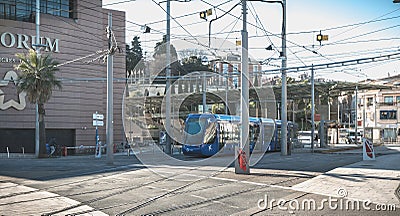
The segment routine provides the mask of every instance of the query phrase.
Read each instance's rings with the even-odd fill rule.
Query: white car
[[[355,139],[355,130],[349,130],[348,135],[348,142],[346,143],[351,144],[356,144]],[[357,131],[357,144],[361,144],[362,142],[362,135],[361,131]]]
[[[303,144],[311,144],[311,131],[298,131],[298,141]],[[316,130],[314,133],[314,143],[315,141],[316,143],[315,138],[318,137],[318,133]]]

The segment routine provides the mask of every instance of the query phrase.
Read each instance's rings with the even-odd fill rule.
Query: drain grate
[[[400,202],[400,183],[399,185],[395,191],[395,194],[399,200]]]

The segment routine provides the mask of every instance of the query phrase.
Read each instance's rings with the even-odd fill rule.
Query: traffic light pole
[[[281,118],[282,122],[281,131],[281,155],[285,156],[288,155],[288,147],[287,138],[288,134],[287,123],[287,86],[286,71],[287,65],[286,44],[286,0],[282,0],[283,19],[282,26],[282,37],[281,35],[282,43],[282,56],[281,54],[282,62],[282,85],[281,106]]]
[[[282,58],[281,77],[282,81],[281,100],[281,109],[280,116],[278,114],[278,120],[280,118],[282,122],[281,131],[281,155],[284,156],[288,155],[288,144],[287,140],[288,136],[287,122],[287,69],[286,71],[287,65],[286,42],[286,0],[276,1],[270,0],[272,1],[262,0],[247,0],[250,1],[258,1],[266,3],[277,3],[281,4],[282,8],[282,17],[283,15],[282,24],[282,30],[281,34],[282,44],[282,49],[280,57]]]
[[[312,66],[311,71],[311,122],[312,126],[311,133],[311,150],[313,154],[314,152],[314,147],[315,129],[315,90],[314,73],[314,69]]]

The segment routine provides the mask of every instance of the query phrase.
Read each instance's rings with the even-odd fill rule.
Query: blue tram
[[[221,154],[234,154],[235,146],[239,146],[240,140],[240,117],[238,116],[211,114],[189,114],[185,122],[185,134],[182,149],[184,155],[205,156],[211,156],[219,152]],[[274,151],[280,150],[280,135],[281,121],[265,118],[259,118],[249,117],[249,130],[250,152],[257,151],[257,152]]]

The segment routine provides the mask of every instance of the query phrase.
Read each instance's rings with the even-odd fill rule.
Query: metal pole
[[[311,149],[313,153],[314,151],[314,142],[315,120],[314,118],[315,114],[315,104],[314,82],[314,70],[312,66],[311,73],[311,121],[312,125],[311,134]]]
[[[239,163],[235,163],[235,173],[239,173],[248,174],[250,173],[249,162],[250,153],[249,142],[249,136],[248,138],[249,130],[249,115],[248,111],[249,93],[248,67],[248,42],[247,21],[247,7],[246,0],[242,0],[243,27],[242,34],[242,45],[241,68],[241,101],[240,105],[241,109],[241,127],[240,136],[241,142],[240,140],[239,158],[238,156]],[[239,160],[242,159],[242,162]]]
[[[355,116],[354,121],[355,119],[355,144],[358,144],[358,117],[358,85],[356,85],[355,94]]]
[[[96,145],[95,150],[95,157],[97,157],[99,152],[101,149],[98,144],[99,144],[98,141],[99,140],[98,137],[98,131],[97,120],[97,116],[98,112],[96,110],[96,120],[95,135],[95,141]]]
[[[167,22],[166,43],[166,117],[165,121],[166,137],[166,154],[171,154],[171,140],[170,136],[171,128],[170,130],[171,124],[171,85],[170,81],[171,71],[170,63],[171,65],[170,52],[170,0],[167,0]]]
[[[207,112],[206,107],[206,74],[207,73],[203,72],[203,77],[202,92],[202,102],[203,108],[202,110],[203,114]]]
[[[226,82],[226,86],[224,87],[226,87],[225,92],[225,114],[228,115],[228,80],[229,82],[228,78],[228,74],[226,74],[225,78]]]
[[[328,101],[328,119],[330,122],[331,118],[331,107],[330,102],[329,91],[328,93],[328,99],[327,97]]]
[[[292,122],[295,123],[295,107],[294,100],[291,100],[292,106]]]
[[[364,92],[363,101],[363,137],[366,138],[365,133],[366,135],[366,128],[365,130],[366,124],[365,125],[366,117],[366,95],[364,91],[363,94]]]
[[[282,0],[283,14],[282,33],[282,37],[281,35],[282,41],[282,86],[281,107],[281,118],[282,122],[281,131],[281,155],[285,156],[288,155],[287,137],[288,133],[287,128],[287,90],[286,69],[287,65],[286,44],[286,0]]]
[[[40,0],[36,0],[36,17],[35,21],[36,25],[36,52],[39,57],[40,54],[40,45],[39,47],[40,41]],[[38,157],[39,157],[40,148],[39,135],[39,113],[38,104],[36,101],[35,108],[35,156]]]
[[[109,43],[109,53],[107,57],[107,115],[107,122],[106,133],[107,139],[106,137],[107,143],[107,164],[112,165],[114,161],[113,154],[113,56],[111,52],[112,46],[112,13],[110,12],[108,13]]]

